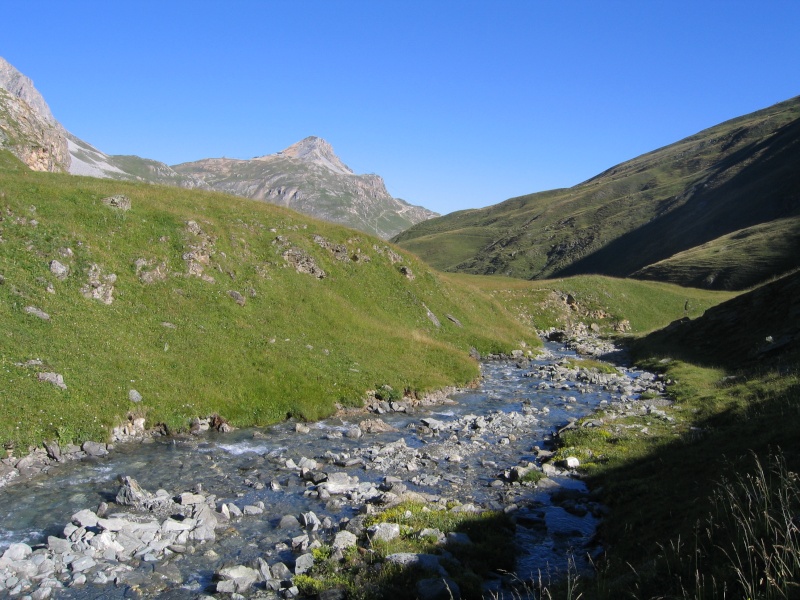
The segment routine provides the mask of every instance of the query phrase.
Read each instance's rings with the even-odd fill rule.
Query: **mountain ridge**
[[[800,160],[800,96],[728,121],[615,166],[571,188],[545,191],[510,199],[486,208],[458,212],[418,224],[392,239],[442,270],[482,274],[502,274],[531,279],[594,273],[621,277],[642,275],[646,267],[713,240],[772,220],[800,217],[800,177],[795,166]],[[724,278],[715,277],[712,269],[709,286],[718,287]],[[688,279],[672,278],[668,279],[685,286],[694,275],[687,272]],[[778,274],[771,265],[763,274],[761,280]]]
[[[68,172],[73,175],[146,182],[180,187],[214,190],[282,205],[312,216],[344,225],[387,239],[414,224],[438,214],[389,195],[382,177],[374,174],[356,175],[335,153],[331,145],[321,137],[309,136],[279,152],[251,159],[208,158],[171,166],[159,161],[131,155],[108,155],[66,130],[53,116],[47,103],[28,78],[0,57],[0,141],[0,148],[8,148],[31,169],[42,171]]]

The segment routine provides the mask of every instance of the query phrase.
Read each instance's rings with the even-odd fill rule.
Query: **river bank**
[[[333,549],[338,535],[346,530],[356,536],[356,545],[374,552],[375,533],[365,535],[354,523],[374,518],[367,513],[406,503],[454,516],[504,515],[511,525],[505,544],[536,548],[518,559],[515,570],[524,578],[543,565],[563,561],[569,548],[588,546],[603,508],[592,501],[564,463],[546,462],[551,452],[545,447],[553,432],[600,406],[634,404],[638,395],[659,393],[658,378],[622,369],[615,375],[570,366],[576,357],[559,353],[535,360],[493,361],[485,364],[481,389],[460,391],[452,406],[384,412],[356,421],[339,420],[306,425],[286,423],[266,431],[254,430],[176,439],[157,439],[131,452],[122,447],[108,456],[91,458],[97,480],[74,495],[62,488],[61,497],[76,495],[74,504],[61,507],[61,519],[43,528],[32,524],[26,532],[20,513],[5,515],[21,524],[4,538],[26,538],[27,546],[9,546],[2,583],[7,594],[87,598],[96,597],[98,586],[107,597],[123,597],[134,588],[147,597],[167,592],[191,599],[210,591],[254,595],[273,593],[291,596],[295,579],[305,571],[315,547]],[[153,512],[144,513],[151,532],[157,527],[159,538],[117,548],[120,521],[141,522],[144,503],[126,509],[115,501],[119,486],[114,480],[122,471],[140,482],[165,508],[160,521]],[[397,541],[388,539],[379,564],[385,564],[393,543],[421,536],[406,523],[380,529],[398,531]],[[459,545],[440,532],[429,547],[445,557]],[[231,566],[258,572],[250,583],[226,583]],[[9,501],[40,501],[24,485],[6,489]],[[490,589],[500,589],[505,582],[496,573],[484,581]],[[271,569],[283,563],[290,577],[276,576]],[[445,560],[456,579],[462,569]],[[153,461],[167,456],[166,465],[153,466]],[[39,560],[35,576],[28,561]],[[90,516],[80,510],[97,505]],[[61,486],[70,473],[54,483]],[[229,546],[238,539],[236,553]],[[115,464],[115,455],[127,458]]]

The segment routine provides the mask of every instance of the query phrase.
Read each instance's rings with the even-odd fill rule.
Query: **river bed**
[[[292,564],[292,551],[284,543],[291,537],[278,525],[283,516],[312,512],[335,523],[356,516],[364,504],[362,497],[320,497],[296,467],[304,458],[314,460],[320,469],[343,472],[379,490],[388,476],[402,482],[403,488],[426,495],[432,502],[440,498],[484,508],[515,510],[518,526],[515,542],[520,548],[516,574],[521,580],[564,568],[570,558],[595,551],[593,539],[599,512],[586,496],[583,483],[566,472],[555,474],[537,487],[509,483],[508,470],[518,465],[537,462],[537,448],[544,447],[555,430],[571,420],[585,416],[603,404],[636,400],[639,372],[620,369],[617,376],[570,375],[562,362],[574,354],[551,343],[537,360],[496,360],[484,362],[479,387],[456,392],[446,404],[377,416],[396,431],[353,436],[353,430],[366,415],[308,424],[308,431],[289,421],[267,428],[169,438],[155,438],[147,443],[120,444],[106,457],[67,463],[28,480],[0,489],[0,553],[13,542],[24,542],[34,547],[47,541],[47,535],[60,536],[75,512],[115,501],[121,474],[135,478],[146,490],[164,489],[172,495],[194,489],[241,507],[264,503],[265,513],[236,521],[212,543],[213,553],[203,548],[171,560],[173,582],[158,597],[197,598],[213,589],[212,576],[222,565],[246,564],[261,556],[270,563],[279,560]],[[95,584],[91,578],[83,585],[59,589],[52,598],[130,598],[129,585]],[[145,576],[158,567],[154,561],[139,561],[137,567]]]

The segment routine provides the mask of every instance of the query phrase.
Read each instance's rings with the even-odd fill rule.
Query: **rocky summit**
[[[246,160],[223,158],[212,158],[173,166],[185,187],[199,187],[256,199],[288,207],[303,213],[371,233],[385,239],[402,231],[413,225],[438,215],[422,207],[412,205],[389,194],[381,177],[374,174],[357,175],[335,154],[330,144],[321,138],[310,136],[277,153]]]

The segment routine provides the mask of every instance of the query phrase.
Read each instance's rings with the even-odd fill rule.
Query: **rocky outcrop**
[[[70,160],[65,130],[54,118],[42,96],[35,88],[32,81],[18,71],[4,59],[0,58],[0,148],[7,148],[30,168],[37,171],[61,172],[69,170]]]
[[[16,98],[3,89],[0,89],[0,148],[8,149],[31,169],[37,171],[60,172],[67,171],[70,163],[70,158],[64,131],[60,126],[51,124],[44,120],[22,100]]]

